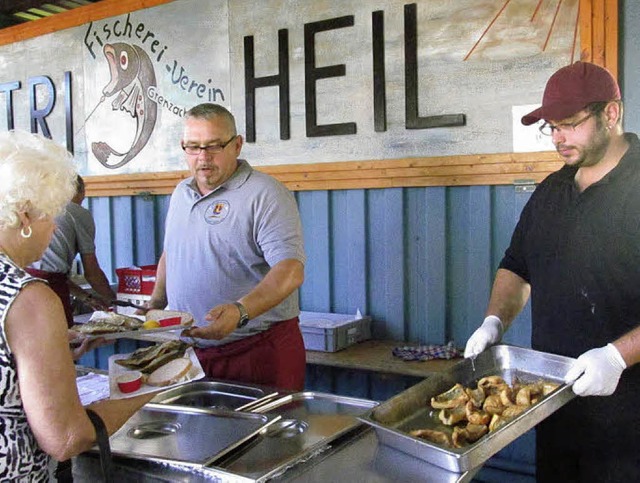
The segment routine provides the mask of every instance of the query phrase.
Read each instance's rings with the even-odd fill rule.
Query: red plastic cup
[[[131,371],[123,374],[117,377],[116,381],[119,389],[123,393],[129,393],[137,391],[142,385],[142,373],[138,371]]]

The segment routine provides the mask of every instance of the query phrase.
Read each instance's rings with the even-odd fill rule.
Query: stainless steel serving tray
[[[265,389],[249,385],[213,380],[200,380],[169,389],[155,396],[151,403],[165,404],[211,409],[220,409],[241,410],[252,405],[267,395]],[[267,396],[273,397],[273,392]]]
[[[282,473],[292,466],[328,449],[337,439],[362,425],[358,417],[366,413],[378,404],[374,401],[309,391],[282,395],[273,400],[263,399],[262,403],[252,408],[253,412],[280,418],[241,448],[215,460],[211,465],[230,473],[256,481],[265,481]]]
[[[133,415],[110,439],[111,450],[114,455],[124,457],[149,461],[179,464],[200,468],[214,460],[223,456],[257,435],[279,419],[275,416],[218,409],[201,409],[177,406],[155,404],[149,407],[145,406]]]
[[[501,449],[571,400],[575,396],[571,388],[563,383],[563,378],[574,359],[513,346],[497,345],[480,354],[474,362],[469,359],[465,359],[448,370],[430,377],[376,407],[363,416],[361,420],[373,426],[379,439],[382,443],[436,465],[447,470],[460,473],[477,467]],[[555,391],[508,423],[465,448],[449,449],[422,439],[410,436],[407,432],[416,429],[433,427],[435,423],[430,405],[430,398],[448,390],[456,383],[475,387],[477,380],[490,375],[500,375],[509,383],[515,379],[525,382],[534,382],[543,379],[562,384]]]

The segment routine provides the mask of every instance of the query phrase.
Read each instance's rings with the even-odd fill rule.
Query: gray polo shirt
[[[95,224],[91,214],[88,210],[73,202],[69,202],[62,213],[55,220],[56,226],[50,244],[39,261],[33,264],[34,268],[50,272],[69,273],[74,259],[78,253],[83,254],[95,253]]]
[[[166,265],[166,289],[169,308],[193,313],[197,325],[202,326],[209,324],[203,317],[216,305],[237,300],[248,293],[261,281],[272,266],[285,259],[296,259],[305,263],[301,224],[296,202],[291,192],[281,183],[269,175],[253,170],[246,161],[240,159],[238,168],[228,181],[204,197],[195,188],[193,177],[179,183],[171,197],[166,223],[164,245]],[[266,330],[274,323],[292,318],[299,314],[298,294],[296,290],[287,299],[221,341],[198,340],[201,346],[222,345]]]

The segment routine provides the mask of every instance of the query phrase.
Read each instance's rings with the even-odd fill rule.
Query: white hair
[[[76,173],[71,154],[63,147],[51,140],[37,134],[17,130],[0,133],[0,229],[20,227],[19,214],[25,212],[37,217],[48,216],[56,217],[71,199],[76,191]]]

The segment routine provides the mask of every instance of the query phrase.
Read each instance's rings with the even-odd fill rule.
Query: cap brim
[[[542,117],[542,113],[543,109],[544,108],[540,107],[522,117],[521,119],[521,123],[526,126],[534,124],[539,121]]]
[[[570,103],[558,103],[548,106],[543,106],[527,114],[521,118],[522,125],[530,125],[535,123],[542,119],[547,120],[560,121],[568,118],[574,115],[586,107],[589,104],[577,103],[574,102]]]

